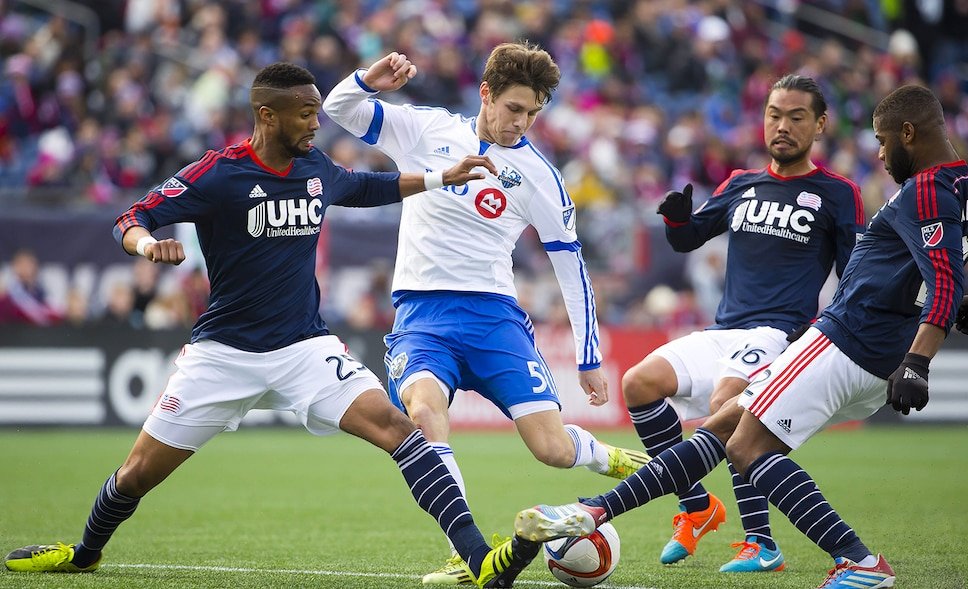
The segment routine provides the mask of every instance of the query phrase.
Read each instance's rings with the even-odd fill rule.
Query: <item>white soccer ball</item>
[[[545,543],[543,553],[545,561],[553,576],[565,584],[574,587],[591,587],[602,582],[615,570],[620,558],[620,540],[616,529],[609,523],[604,523],[592,534],[580,537],[563,538]]]

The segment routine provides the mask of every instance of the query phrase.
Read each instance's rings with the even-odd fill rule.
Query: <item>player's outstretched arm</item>
[[[498,173],[495,166],[488,156],[472,155],[467,155],[452,167],[442,172],[429,172],[425,174],[413,173],[401,173],[399,181],[401,196],[405,197],[446,185],[460,186],[472,180],[483,179],[486,175],[478,168],[483,168],[495,177]]]
[[[173,239],[155,240],[145,228],[138,226],[134,226],[127,230],[123,237],[122,246],[127,253],[134,255],[142,255],[151,262],[177,265],[186,260],[183,245],[178,241]]]
[[[604,404],[608,401],[608,383],[603,369],[601,367],[590,370],[579,371],[579,382],[581,387],[589,398],[588,403],[594,406],[600,406]]]
[[[398,90],[417,74],[417,68],[409,60],[405,54],[395,52],[391,53],[372,64],[362,76],[363,83],[373,90],[384,92]]]

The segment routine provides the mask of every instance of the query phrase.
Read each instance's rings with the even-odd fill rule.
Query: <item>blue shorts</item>
[[[392,332],[384,338],[388,351],[385,357],[391,401],[405,412],[398,388],[411,375],[420,371],[430,371],[447,386],[450,392],[448,403],[452,402],[456,389],[473,390],[489,400],[510,418],[509,407],[523,403],[538,401],[550,401],[560,406],[557,389],[548,366],[536,347],[532,321],[513,298],[496,294],[434,291],[405,293],[399,300]]]

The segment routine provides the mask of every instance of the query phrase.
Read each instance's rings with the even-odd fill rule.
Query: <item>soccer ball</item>
[[[594,532],[588,536],[564,538],[545,543],[543,553],[545,561],[553,576],[565,584],[574,587],[591,587],[602,582],[615,570],[620,558],[620,540],[617,532],[611,523],[604,523]]]

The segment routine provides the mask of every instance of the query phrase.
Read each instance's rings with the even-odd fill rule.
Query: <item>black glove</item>
[[[889,377],[887,385],[887,399],[886,403],[892,406],[894,410],[899,411],[904,415],[908,415],[911,407],[919,411],[928,404],[928,379],[930,358],[919,354],[907,353],[899,367]]]
[[[677,223],[684,223],[688,221],[691,215],[693,207],[692,202],[692,197],[693,185],[690,183],[683,188],[682,192],[674,191],[668,191],[665,195],[664,199],[658,206],[657,213],[662,215],[670,221]]]
[[[805,323],[797,328],[786,336],[786,342],[792,343],[799,339],[807,330],[811,327],[812,323]]]
[[[955,325],[958,330],[964,334],[968,334],[968,295],[965,295],[960,304],[957,314]]]

